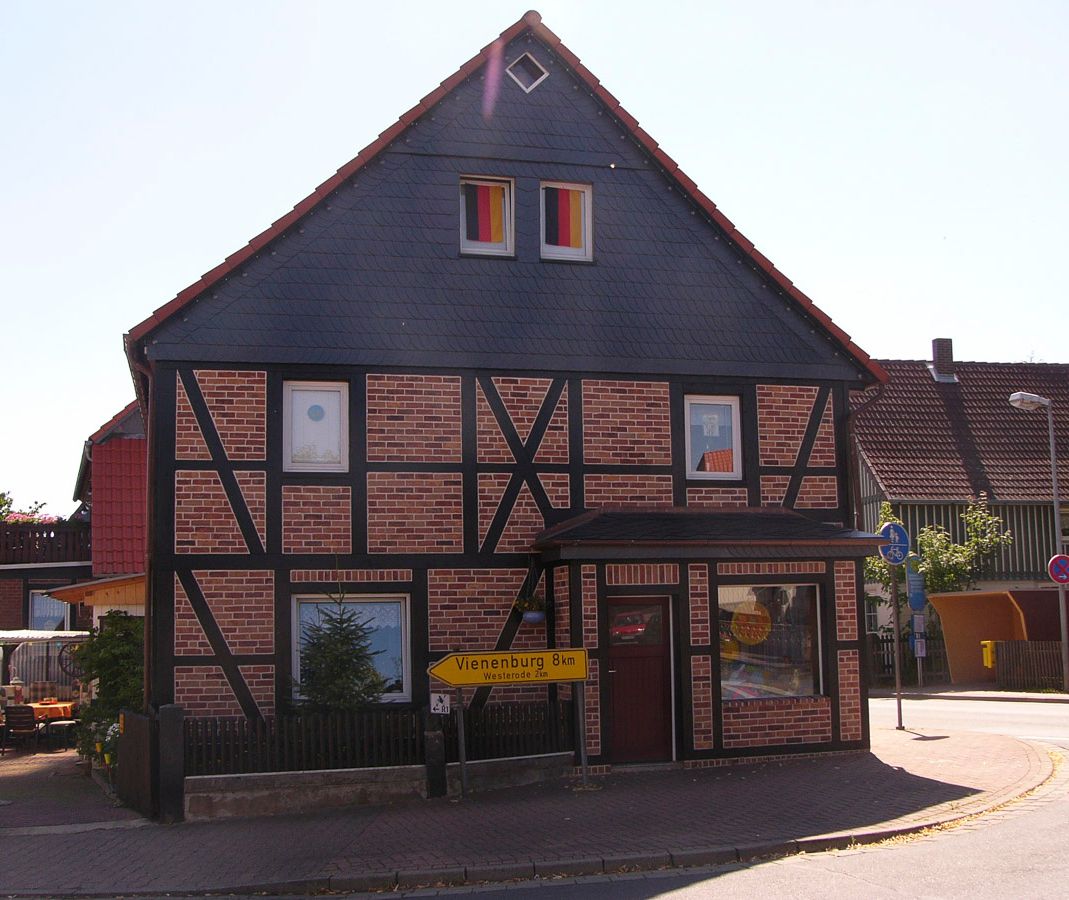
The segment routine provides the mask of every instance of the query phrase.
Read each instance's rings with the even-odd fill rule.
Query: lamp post
[[[1055,537],[1055,556],[1063,552],[1063,541],[1054,428],[1053,405],[1051,399],[1027,392],[1015,392],[1009,396],[1009,404],[1015,408],[1031,411],[1045,408],[1048,419],[1050,464],[1051,468]],[[1058,584],[1058,595],[1063,683],[1063,691],[1069,694],[1069,627],[1067,623],[1065,585]]]

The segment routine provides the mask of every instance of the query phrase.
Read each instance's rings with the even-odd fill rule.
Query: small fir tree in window
[[[301,654],[301,678],[299,686],[303,707],[317,712],[354,710],[378,700],[387,685],[374,664],[374,658],[380,651],[371,650],[371,630],[355,608],[339,601],[334,605],[324,604],[320,609],[319,621],[306,626]]]

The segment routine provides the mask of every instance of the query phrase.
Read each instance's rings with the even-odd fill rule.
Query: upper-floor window
[[[311,471],[348,472],[348,385],[340,382],[285,382],[284,387],[284,466],[285,471]]]
[[[512,255],[514,251],[513,186],[511,179],[463,178],[460,183],[460,246],[463,253],[495,255]]]
[[[29,628],[33,630],[50,631],[62,631],[69,630],[71,605],[53,597],[45,591],[33,590],[29,594],[30,606]]]
[[[686,445],[688,478],[732,480],[742,478],[741,439],[739,401],[737,397],[692,395],[686,397]]]
[[[553,182],[543,182],[541,186],[541,211],[542,231],[541,254],[544,259],[592,260],[591,186]]]

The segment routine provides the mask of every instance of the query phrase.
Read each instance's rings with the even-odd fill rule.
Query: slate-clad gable
[[[786,298],[694,205],[576,77],[540,41],[525,35],[505,49],[506,64],[528,49],[552,72],[530,95],[504,75],[493,117],[484,121],[481,71],[451,93],[328,200],[233,275],[156,330],[146,348],[151,359],[241,363],[312,363],[354,365],[401,365],[709,375],[762,375],[858,381],[860,369]],[[458,184],[462,174],[515,178],[516,259],[460,257]],[[593,185],[594,264],[544,262],[539,259],[539,183],[542,179]]]

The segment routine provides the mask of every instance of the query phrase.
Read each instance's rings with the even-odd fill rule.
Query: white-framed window
[[[348,384],[341,382],[284,382],[284,422],[283,445],[285,471],[348,472]]]
[[[864,604],[866,633],[879,633],[879,605],[877,599],[873,597],[866,596]]]
[[[549,76],[549,72],[532,54],[525,52],[507,67],[506,71],[525,93],[529,93]]]
[[[410,608],[408,595],[363,595],[349,594],[341,596],[340,601],[345,607],[356,611],[369,630],[375,666],[386,682],[387,687],[380,699],[385,702],[411,701]],[[292,664],[293,680],[300,686],[301,651],[308,625],[320,622],[321,610],[327,606],[336,606],[339,601],[338,596],[318,595],[300,595],[293,598],[293,630],[294,640]]]
[[[513,181],[509,179],[474,177],[462,177],[460,181],[460,248],[463,253],[506,256],[514,253]]]
[[[540,193],[541,223],[541,255],[543,259],[592,260],[592,188],[588,185],[582,185],[559,182],[542,182]]]
[[[821,660],[819,587],[813,584],[791,584],[787,585],[723,585],[718,588],[718,609],[722,696],[724,700],[794,696],[810,696],[823,694],[823,681]]]
[[[71,609],[70,605],[51,596],[47,591],[39,590],[31,590],[29,594],[29,626],[30,630],[53,631],[64,631],[69,630]]]
[[[687,477],[691,479],[737,480],[742,478],[740,410],[739,398],[730,396],[689,395],[685,399]]]

